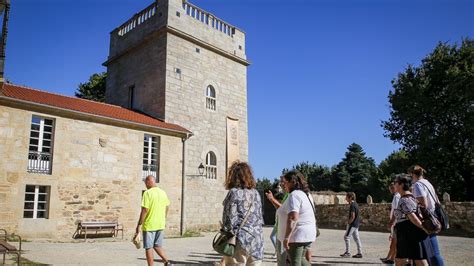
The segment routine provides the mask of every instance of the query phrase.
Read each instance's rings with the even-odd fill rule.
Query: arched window
[[[206,90],[206,108],[210,110],[216,110],[216,96],[215,89],[212,87],[214,86],[209,85]]]
[[[217,179],[217,164],[216,155],[211,151],[212,152],[208,152],[206,156],[206,178],[211,179]]]

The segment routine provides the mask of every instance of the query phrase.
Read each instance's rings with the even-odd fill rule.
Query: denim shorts
[[[164,234],[163,230],[159,230],[157,231],[143,231],[143,241],[144,249],[149,249],[155,247],[161,247],[163,243],[163,240]]]

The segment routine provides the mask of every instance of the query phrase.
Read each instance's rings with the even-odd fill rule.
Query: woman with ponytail
[[[417,164],[407,169],[412,178],[413,188],[413,195],[418,201],[421,206],[434,213],[435,209],[435,203],[439,201],[436,195],[436,192],[432,184],[425,178],[426,172],[427,171]],[[430,265],[439,266],[444,266],[444,262],[439,249],[439,246],[436,234],[429,234],[429,241],[431,245],[431,250],[428,246],[428,251],[433,251],[428,253],[429,257]]]

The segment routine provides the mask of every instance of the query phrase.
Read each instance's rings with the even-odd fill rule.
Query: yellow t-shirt
[[[153,187],[145,191],[143,194],[141,206],[147,209],[148,211],[142,226],[142,231],[153,231],[162,230],[165,228],[166,218],[166,208],[170,203],[170,202],[165,191],[157,187]]]

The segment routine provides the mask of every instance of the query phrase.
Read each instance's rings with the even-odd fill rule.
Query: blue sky
[[[253,167],[257,178],[276,178],[283,170],[304,160],[332,166],[341,160],[349,144],[356,142],[378,163],[399,146],[383,136],[380,121],[389,118],[388,93],[391,88],[391,80],[409,64],[416,64],[440,42],[459,43],[463,37],[474,37],[474,1],[462,0],[439,1],[389,0],[304,1],[236,0],[196,0],[191,2],[244,30],[247,38],[247,55],[252,64],[248,69],[249,160]],[[72,96],[79,83],[87,80],[92,73],[106,71],[102,64],[108,56],[109,32],[152,2],[152,0],[12,0],[7,48],[6,77],[15,84],[23,85]]]

